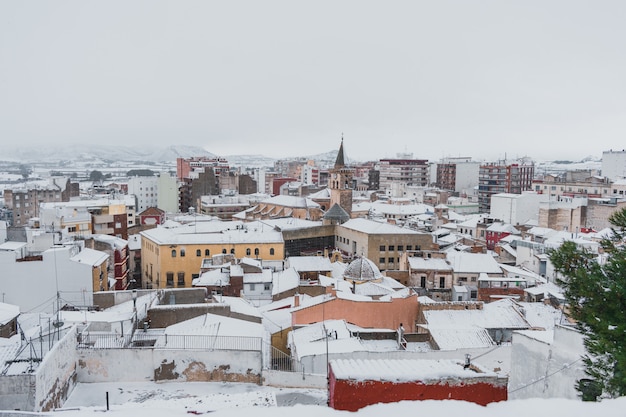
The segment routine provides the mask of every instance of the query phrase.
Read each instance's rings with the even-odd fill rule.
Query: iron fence
[[[262,347],[262,339],[258,337],[234,336],[194,335],[170,335],[166,334],[156,335],[144,335],[140,332],[137,332],[133,335],[121,335],[108,333],[104,334],[84,333],[78,334],[78,347],[82,349],[115,349],[138,348],[183,349],[212,350],[230,350],[253,351],[260,351]]]

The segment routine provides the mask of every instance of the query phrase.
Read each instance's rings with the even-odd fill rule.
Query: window
[[[205,256],[208,256],[206,257],[210,256],[210,251],[209,249],[205,249]]]
[[[185,256],[185,249],[181,249],[180,252],[180,256],[183,257]]]
[[[394,260],[394,257],[389,257],[388,259],[388,263],[393,264]]]
[[[404,246],[402,245],[398,245],[398,251],[400,252],[404,251]]]
[[[250,291],[254,291],[255,289],[255,284],[253,283],[251,284],[250,285]]]
[[[388,250],[390,251],[394,251],[395,249],[394,245],[389,245]]]
[[[258,256],[259,254],[259,248],[255,248],[254,252],[255,256],[259,257]]]
[[[270,253],[269,251],[270,255],[274,255],[275,251],[274,252],[274,248],[270,248]]]
[[[179,287],[184,287],[185,285],[185,273],[183,272],[178,272],[177,277],[178,278],[177,285]]]
[[[196,256],[198,257],[202,256],[202,251],[199,249],[197,249],[196,252]]]
[[[251,250],[250,248],[246,248],[246,255],[249,256],[251,255]]]
[[[222,254],[226,254],[227,252],[228,251],[224,248],[223,250],[222,248]]]
[[[192,275],[192,280],[195,279],[199,278],[200,274],[195,273],[193,274]]]
[[[235,250],[236,249],[232,248],[231,247],[230,254],[235,254]]]
[[[264,285],[264,289],[265,291],[269,291],[270,289],[270,285],[269,283],[265,283]]]
[[[383,257],[379,258],[379,264],[385,264],[385,259],[386,258]]]
[[[420,279],[420,287],[425,288],[426,288],[426,276],[421,276]]]
[[[439,280],[439,287],[441,288],[445,288],[445,277],[440,277]]]
[[[176,251],[174,248],[171,252],[171,257],[174,258],[176,257]]]
[[[412,249],[412,245],[407,245],[406,249],[407,251],[411,251]]]
[[[174,277],[174,273],[172,272],[167,272],[166,275],[166,286],[169,287],[173,287]]]

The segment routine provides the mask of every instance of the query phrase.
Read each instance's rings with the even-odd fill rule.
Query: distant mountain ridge
[[[129,146],[81,144],[61,145],[50,144],[39,146],[9,146],[2,149],[0,160],[22,162],[20,163],[39,162],[102,160],[128,162],[138,161],[153,162],[175,162],[176,158],[198,156],[215,157],[215,155],[198,146],[176,145],[165,147]]]
[[[166,147],[126,146],[99,144],[86,144],[82,143],[69,145],[51,144],[36,146],[7,146],[0,151],[0,161],[23,163],[56,163],[60,162],[67,163],[78,161],[83,163],[88,161],[111,162],[137,162],[160,163],[174,163],[178,157],[186,158],[195,157],[218,157],[200,146],[184,145],[171,145]],[[264,167],[273,166],[275,161],[279,159],[262,155],[229,155],[225,157],[231,166]],[[314,160],[322,165],[334,162],[338,151],[330,151],[325,153],[309,156],[299,156],[285,159],[295,159]]]

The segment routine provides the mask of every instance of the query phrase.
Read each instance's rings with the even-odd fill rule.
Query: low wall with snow
[[[579,399],[578,393],[575,389],[575,385],[578,380],[585,377],[584,365],[580,357],[584,354],[583,337],[578,331],[562,327],[556,327],[552,343],[535,339],[518,332],[514,332],[511,357],[511,368],[509,380],[509,399],[548,398],[556,398]]]
[[[0,409],[4,410],[41,411],[48,411],[62,405],[72,391],[76,383],[76,353],[75,349],[76,337],[76,329],[73,329],[58,342],[54,346],[39,365],[34,373],[15,375],[0,376]]]
[[[85,349],[79,351],[77,374],[79,382],[106,382],[123,381],[127,382],[142,381],[215,381],[261,383],[262,357],[259,351],[226,351],[150,349]]]
[[[263,370],[263,385],[278,387],[299,388],[304,388],[327,389],[327,379],[326,375],[314,375],[306,373],[277,371],[273,370]]]

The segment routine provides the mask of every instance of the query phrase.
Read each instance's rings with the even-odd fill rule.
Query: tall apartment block
[[[616,151],[610,150],[608,151],[604,151],[602,155],[602,166],[601,164],[602,175],[609,178],[614,181],[626,178],[626,150]]]
[[[201,168],[205,168],[210,167],[218,178],[221,174],[227,174],[230,170],[228,162],[225,158],[217,157],[212,158],[210,157],[193,157],[191,158],[177,158],[177,179],[180,181],[191,177],[191,173],[198,170],[203,171]]]
[[[499,162],[480,165],[479,171],[479,184],[478,189],[479,211],[482,213],[489,213],[491,205],[491,196],[498,193],[502,193],[521,194],[523,191],[532,190],[532,182],[534,175],[534,164],[530,163],[513,163]]]
[[[462,194],[472,194],[472,190],[478,185],[478,180],[480,163],[476,161],[472,161],[470,157],[457,157],[453,158],[444,158],[437,164],[436,179],[436,186],[444,190],[447,190]]]
[[[394,183],[399,183],[408,186],[427,186],[429,182],[429,166],[427,160],[415,159],[409,159],[413,154],[407,154],[409,158],[397,159],[381,159],[378,164],[379,176],[379,186],[381,190],[389,191]]]

